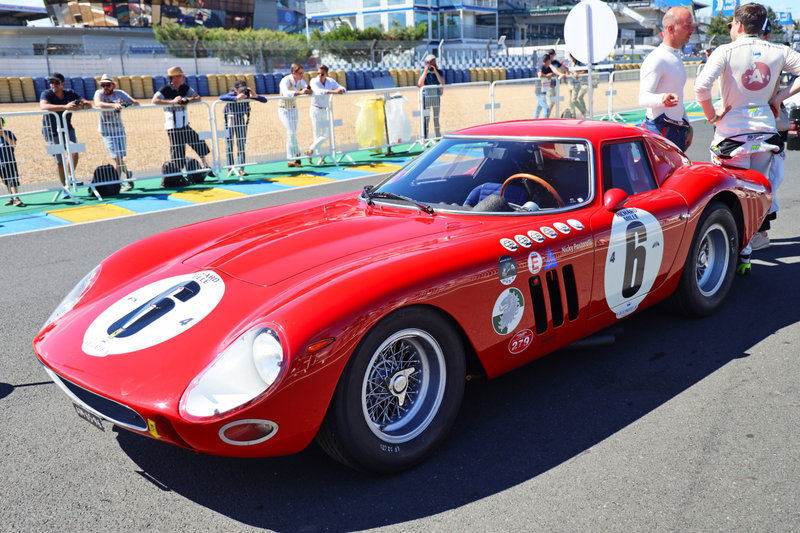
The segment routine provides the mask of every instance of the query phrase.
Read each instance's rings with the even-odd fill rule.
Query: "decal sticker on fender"
[[[633,313],[652,287],[661,266],[664,245],[663,234],[659,221],[650,213],[637,208],[618,210],[613,219],[605,265],[604,284],[605,295],[608,306],[616,315],[618,319]]]
[[[517,263],[511,256],[502,256],[498,262],[498,276],[502,285],[510,285],[515,281],[518,272]]]
[[[513,252],[519,249],[519,245],[513,240],[508,238],[504,238],[500,240],[501,245],[508,250],[512,252]]]
[[[584,229],[584,225],[579,221],[574,219],[568,219],[567,222],[571,227],[578,231],[580,231]]]
[[[561,222],[557,222],[553,224],[555,228],[556,229],[563,234],[569,234],[571,230],[570,226]]]
[[[97,357],[127,353],[152,347],[168,340],[191,328],[205,317],[218,305],[226,288],[221,277],[212,271],[203,271],[162,279],[140,288],[114,303],[97,317],[88,328],[84,336],[82,348],[86,354]]]
[[[528,267],[532,275],[538,274],[541,269],[543,265],[543,261],[541,255],[537,252],[534,251],[529,254],[528,259]]]
[[[540,229],[543,234],[548,237],[554,239],[558,237],[558,233],[554,230],[548,226],[544,226],[540,228]]]
[[[526,248],[530,248],[531,247],[533,243],[529,238],[524,235],[519,234],[514,236],[517,243]]]
[[[541,243],[545,242],[545,238],[541,233],[537,231],[532,230],[527,232],[529,237],[534,241],[538,243]]]
[[[500,335],[506,335],[515,329],[519,324],[523,316],[525,303],[523,295],[521,291],[512,287],[503,291],[497,299],[494,305],[492,313],[492,325],[496,333]]]
[[[533,340],[534,335],[532,331],[528,329],[517,332],[511,339],[508,347],[510,354],[518,354],[522,352],[530,346]]]

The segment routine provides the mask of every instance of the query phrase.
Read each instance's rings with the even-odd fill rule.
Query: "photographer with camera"
[[[191,103],[200,101],[201,97],[196,91],[185,83],[186,75],[179,66],[168,68],[167,75],[169,83],[161,88],[152,96],[151,104],[164,106],[165,124],[170,143],[170,159],[183,169],[187,166],[186,157],[186,145],[190,146],[199,156],[204,168],[211,169],[205,158],[210,152],[209,147],[189,125],[187,111],[185,106]],[[214,176],[213,171],[209,171],[209,176]]]
[[[242,176],[247,175],[243,166],[247,160],[245,151],[247,131],[251,112],[250,100],[256,100],[263,103],[268,100],[264,97],[259,95],[248,86],[245,80],[235,80],[233,88],[230,92],[220,96],[220,100],[229,102],[224,109],[224,120],[228,135],[226,140],[227,154],[227,163],[232,172]],[[238,168],[234,166],[234,153],[233,146],[235,136],[238,152]]]
[[[423,138],[429,138],[429,114],[433,114],[433,120],[435,135],[436,139],[440,137],[439,113],[440,109],[440,100],[443,89],[442,87],[424,89],[423,98],[423,110],[430,109],[428,115],[423,111]],[[425,66],[421,72],[418,82],[418,87],[422,88],[427,85],[434,85],[443,86],[445,82],[436,64],[436,57],[432,54],[428,54],[425,59]]]
[[[77,92],[65,88],[65,77],[60,73],[53,73],[48,79],[50,88],[40,93],[40,110],[53,112],[58,116],[58,120],[62,120],[65,111],[73,111],[85,109],[92,107],[91,102],[83,98]],[[72,113],[66,115],[65,130],[63,134],[59,134],[57,120],[54,115],[43,115],[43,127],[42,132],[48,145],[66,145],[67,138],[73,143],[77,143],[75,131],[71,123]],[[62,193],[62,198],[69,198],[66,187],[65,161],[61,154],[55,154],[59,180],[65,189]],[[77,165],[79,152],[72,152],[73,170]]]
[[[133,188],[132,173],[128,170],[124,161],[127,151],[126,135],[120,112],[123,107],[136,106],[141,105],[138,101],[130,96],[124,91],[116,89],[115,80],[109,74],[103,74],[100,80],[100,89],[96,90],[93,99],[95,108],[104,109],[100,114],[99,126],[98,130],[101,134],[104,144],[110,155],[115,161],[118,174],[122,180],[121,190],[126,191]]]

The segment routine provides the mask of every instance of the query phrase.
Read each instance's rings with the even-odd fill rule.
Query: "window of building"
[[[407,23],[407,17],[406,12],[397,12],[393,13],[388,13],[388,29],[398,28],[402,28],[406,27]]]
[[[363,17],[363,22],[364,28],[377,27],[381,27],[381,18],[380,14],[365,14]]]

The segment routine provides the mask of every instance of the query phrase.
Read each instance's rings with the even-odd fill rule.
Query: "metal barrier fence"
[[[100,197],[91,183],[96,167],[109,164],[121,169],[120,180],[135,180],[179,174],[190,170],[185,162],[179,169],[164,164],[186,156],[200,161],[201,169],[215,171],[219,180],[258,164],[286,161],[293,167],[296,159],[320,164],[322,159],[338,164],[352,152],[367,149],[391,154],[394,146],[417,143],[423,146],[448,133],[478,124],[534,117],[538,94],[545,91],[540,78],[530,78],[438,86],[389,88],[348,92],[329,96],[327,109],[312,108],[312,96],[269,97],[265,103],[249,99],[249,113],[234,113],[225,101],[174,106],[143,105],[114,111],[97,109],[65,112],[63,120],[48,111],[4,113],[5,132],[13,132],[17,142],[11,148],[0,148],[4,184],[17,185],[16,190],[2,190],[4,198],[46,191],[62,192],[79,203],[78,187],[86,187],[88,193]],[[609,119],[626,110],[641,109],[638,105],[639,70],[594,75],[592,93],[596,112],[607,96]],[[589,85],[587,75],[555,80],[546,102],[553,105],[551,117],[587,115]],[[185,111],[192,131],[168,132],[165,126]],[[291,127],[296,133],[296,144],[290,145],[283,108],[294,106]],[[44,116],[55,121],[57,134],[45,138],[41,127]],[[696,74],[691,72],[683,93],[686,103],[694,101],[693,84]],[[65,187],[60,184],[55,160],[65,161]],[[64,121],[70,119],[75,132],[74,141],[65,132]],[[18,178],[14,179],[6,159],[15,158]],[[103,120],[117,121],[124,127],[102,128]]]
[[[59,116],[55,113],[47,111],[2,113],[3,124],[0,130],[0,175],[4,186],[0,193],[0,198],[10,199],[28,194],[53,191],[57,194],[61,191],[67,192],[59,177],[57,163],[67,161],[65,144],[58,142],[63,135],[63,130]],[[71,176],[69,166],[62,175],[65,179]],[[55,126],[54,130],[50,129],[51,124]]]
[[[81,154],[75,167],[71,169],[68,186],[74,194],[78,185],[85,185],[91,187],[91,192],[100,197],[95,188],[91,186],[94,170],[101,165],[111,164],[120,172],[120,180],[133,180],[182,174],[181,170],[213,170],[218,168],[216,145],[213,141],[210,106],[202,101],[181,106],[145,105],[124,108],[118,111],[103,109],[93,109],[65,112],[64,121],[70,115],[77,142],[67,139],[67,151]],[[198,160],[199,167],[185,168],[194,164],[184,161],[184,157]],[[164,163],[177,162],[178,166],[170,167]]]

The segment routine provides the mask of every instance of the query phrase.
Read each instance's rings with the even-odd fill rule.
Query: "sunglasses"
[[[112,84],[110,83],[103,83],[99,85],[103,88],[113,87],[112,86]]]
[[[733,25],[733,22],[730,22],[726,24],[728,30],[731,30]]]
[[[50,80],[49,83],[51,85],[60,85],[62,82],[58,80]]]

